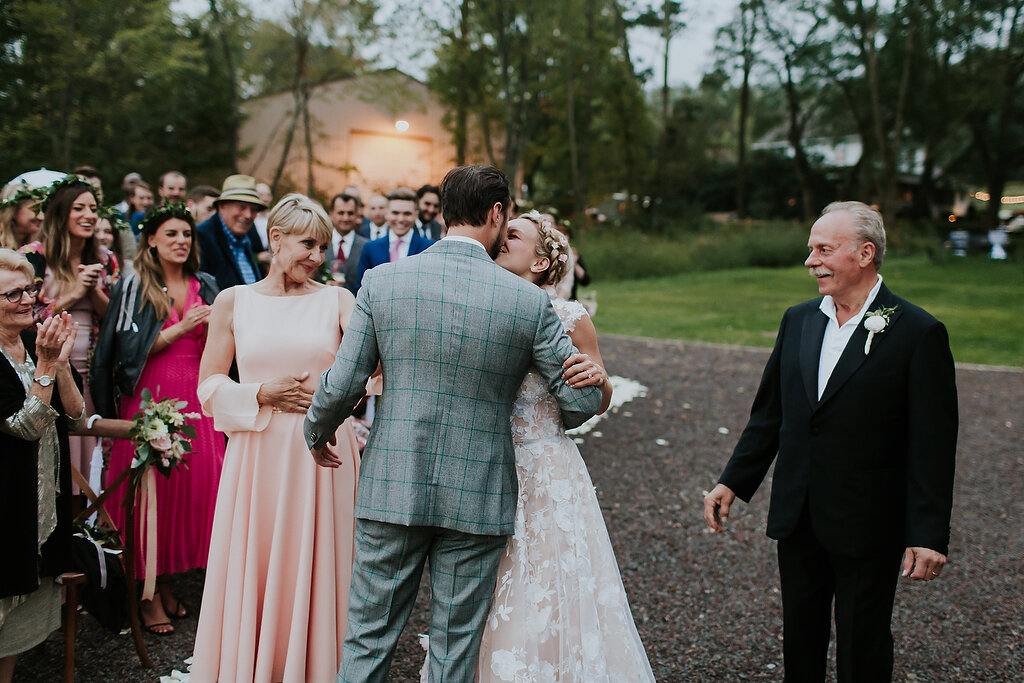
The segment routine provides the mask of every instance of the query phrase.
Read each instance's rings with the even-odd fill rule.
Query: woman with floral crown
[[[91,358],[96,346],[100,323],[107,309],[110,290],[119,277],[119,265],[116,258],[100,246],[94,234],[99,211],[94,186],[74,175],[69,175],[51,185],[40,205],[44,216],[38,241],[30,242],[19,249],[34,267],[37,279],[42,281],[42,290],[34,303],[34,314],[37,322],[67,311],[80,328],[70,360],[72,365],[83,378],[87,413],[95,413],[89,393]],[[88,478],[98,439],[92,437],[70,437],[71,463]],[[79,493],[77,485],[72,485],[73,494]]]
[[[197,389],[200,360],[208,338],[206,324],[213,302],[219,290],[213,277],[197,270],[199,261],[193,218],[183,204],[170,204],[155,211],[143,222],[135,260],[135,273],[115,285],[101,330],[93,365],[91,390],[98,413],[106,417],[130,419],[139,409],[143,391],[149,389],[155,401],[173,397],[187,403],[184,412],[200,413]],[[156,553],[157,595],[141,602],[143,626],[156,636],[175,632],[170,620],[188,616],[187,606],[176,599],[171,590],[170,575],[206,567],[216,498],[225,451],[224,437],[216,433],[212,419],[202,418],[192,422],[197,432],[185,465],[166,478],[156,478],[157,504]],[[135,452],[131,441],[117,440],[110,455],[110,471],[112,478],[130,466]],[[108,512],[119,527],[124,517],[123,484],[110,500]],[[136,576],[144,576],[143,557],[136,555]]]

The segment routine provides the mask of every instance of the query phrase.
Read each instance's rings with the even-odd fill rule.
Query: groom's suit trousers
[[[430,681],[473,683],[475,676],[480,644],[499,563],[507,541],[506,536],[482,536],[435,527],[409,527],[357,518],[355,532],[355,556],[350,595],[347,629],[338,683],[373,683],[385,681],[398,639],[414,605],[425,563],[429,561],[432,587],[430,658]]]

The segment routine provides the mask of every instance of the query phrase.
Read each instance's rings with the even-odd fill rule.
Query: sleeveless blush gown
[[[209,378],[198,389],[203,408],[229,436],[214,520],[209,560],[191,674],[191,683],[278,683],[316,683],[333,681],[338,671],[345,630],[353,548],[355,490],[359,456],[354,435],[348,421],[339,428],[337,449],[345,464],[335,470],[316,466],[302,436],[304,413],[274,413],[270,407],[258,407],[255,399],[260,383],[288,374],[310,373],[306,385],[313,390],[321,373],[331,365],[341,340],[337,289],[326,287],[309,295],[286,297],[267,296],[244,286],[234,288],[234,335],[240,384],[222,375]]]

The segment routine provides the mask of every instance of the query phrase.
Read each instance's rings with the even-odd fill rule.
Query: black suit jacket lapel
[[[821,398],[822,404],[837,392],[865,361],[868,355],[864,353],[864,347],[869,333],[861,321],[854,332],[831,375]],[[868,310],[873,310],[894,305],[896,299],[883,284]],[[875,352],[878,347],[891,332],[891,327],[900,314],[898,310],[890,316],[889,326],[881,333],[876,334],[872,341],[871,353]]]
[[[816,406],[818,402],[818,394],[817,389],[819,362],[823,338],[828,320],[827,316],[816,308],[803,321],[800,344],[800,364],[802,377],[808,400],[811,406]]]
[[[234,255],[224,231],[226,228],[220,218],[219,214],[215,214],[216,223],[213,229],[213,236],[219,247],[224,258],[237,280],[238,284],[244,284],[244,280],[236,261]]]

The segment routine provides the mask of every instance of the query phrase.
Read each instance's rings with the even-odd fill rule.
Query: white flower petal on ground
[[[587,433],[594,429],[598,423],[608,415],[614,412],[624,404],[647,395],[647,387],[634,380],[618,376],[610,376],[608,379],[612,386],[613,393],[609,408],[606,412],[600,415],[596,415],[582,425],[566,432],[569,436],[579,436]]]

